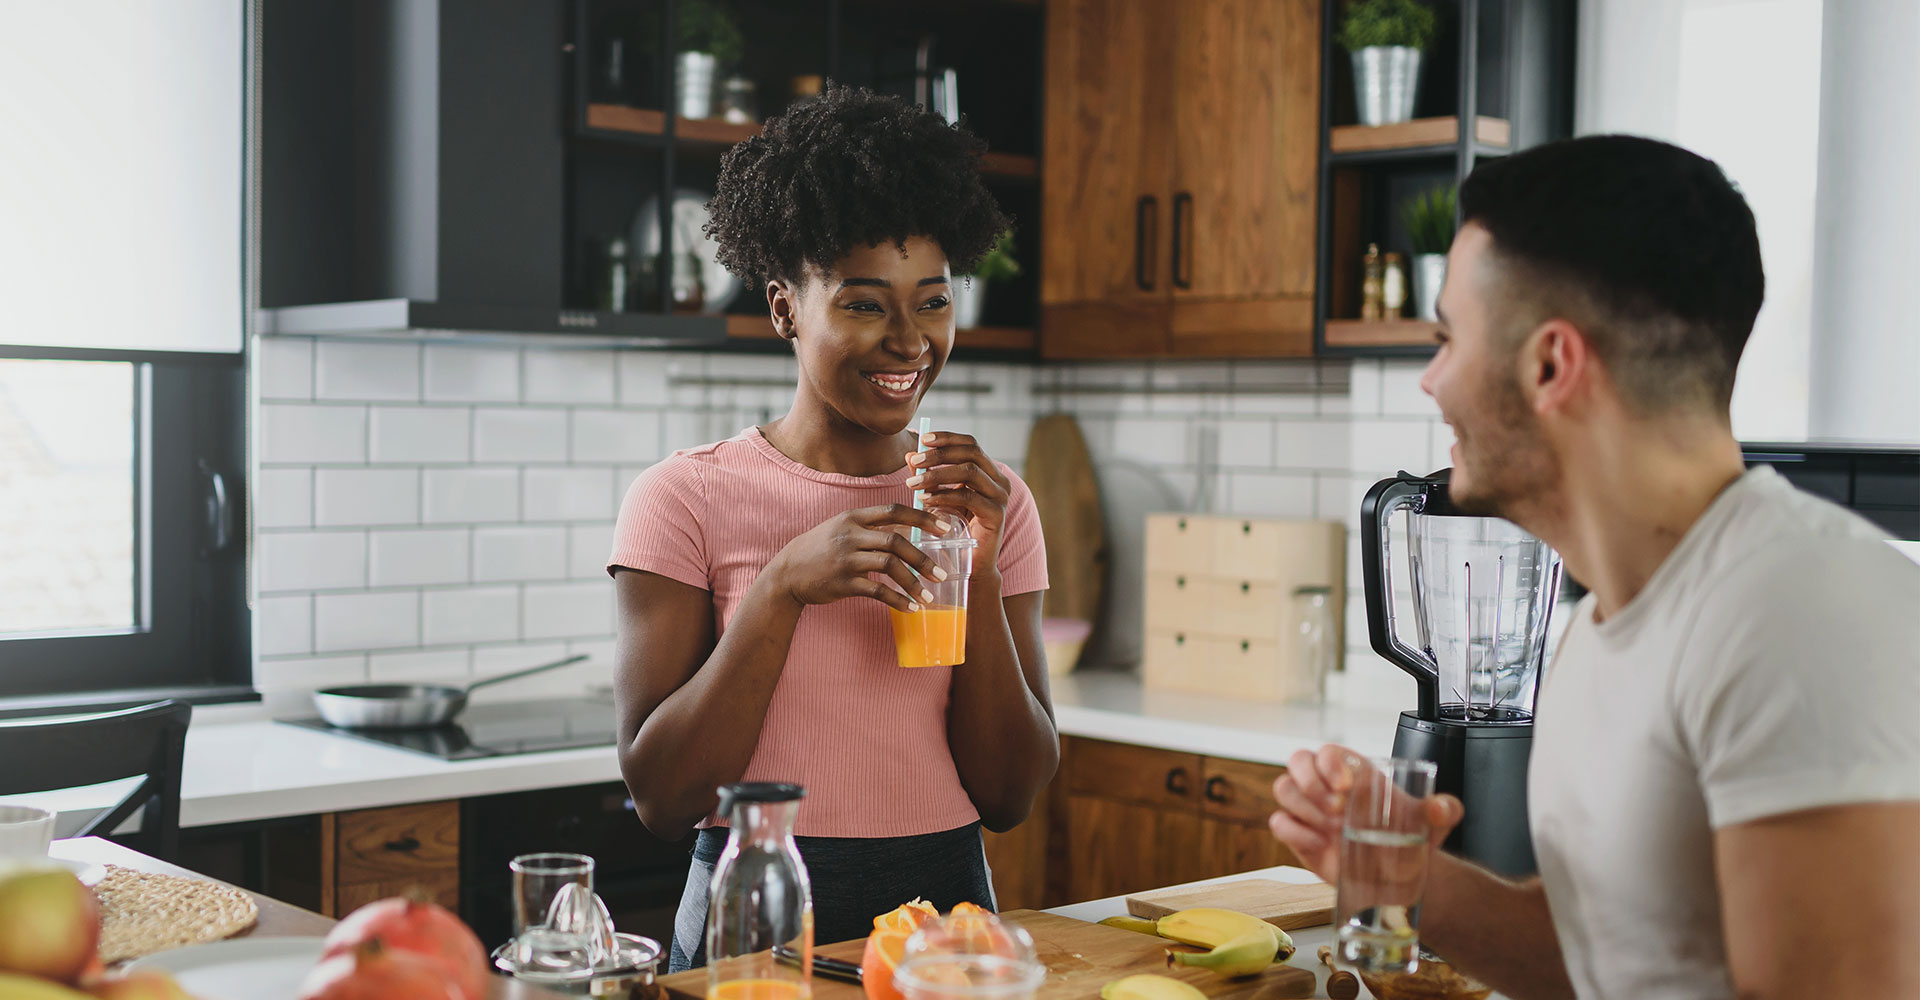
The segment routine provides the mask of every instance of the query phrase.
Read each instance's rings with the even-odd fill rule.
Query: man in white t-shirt
[[[1511,519],[1551,544],[1591,592],[1579,605],[1540,691],[1527,792],[1539,877],[1512,881],[1436,852],[1422,910],[1422,943],[1514,998],[1920,997],[1920,570],[1859,517],[1794,489],[1770,469],[1746,470],[1728,416],[1735,368],[1762,300],[1763,278],[1753,215],[1716,164],[1662,142],[1609,135],[1550,144],[1479,167],[1459,191],[1464,224],[1450,251],[1439,350],[1421,381],[1456,433],[1450,491],[1456,505]],[[1275,790],[1273,832],[1323,878],[1336,879],[1349,750],[1296,754]],[[1459,800],[1441,795],[1427,805],[1436,844],[1461,817]]]

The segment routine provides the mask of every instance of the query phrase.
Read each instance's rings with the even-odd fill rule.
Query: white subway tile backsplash
[[[367,679],[367,656],[358,653],[343,655],[263,658],[255,666],[252,679],[256,690],[269,695],[278,692],[303,692],[319,688],[364,683]],[[301,711],[311,715],[312,705],[308,703],[301,706]]]
[[[424,368],[424,397],[429,401],[512,403],[519,401],[521,386],[520,350],[512,348],[463,346],[435,344],[425,347]]]
[[[1421,474],[1431,470],[1423,468],[1429,460],[1432,421],[1421,419],[1383,418],[1374,420],[1356,419],[1352,426],[1352,470],[1359,473],[1388,475],[1400,470]]]
[[[1017,469],[1023,465],[1033,421],[1024,416],[975,416],[965,421],[956,423],[952,429],[973,436],[981,449],[992,459],[1003,462]]]
[[[559,638],[605,636],[613,633],[614,586],[611,580],[557,584],[528,584],[525,589],[526,638]]]
[[[465,407],[407,407],[373,406],[370,412],[370,461],[376,463],[466,463],[470,458],[470,432],[471,412]]]
[[[1222,466],[1234,467],[1272,468],[1274,464],[1274,422],[1270,420],[1227,419],[1219,421],[1219,461]]]
[[[313,471],[309,468],[272,468],[257,471],[252,484],[254,525],[258,528],[308,527],[312,525],[313,505]]]
[[[524,403],[612,404],[616,397],[616,365],[614,351],[552,351],[532,350],[524,354]]]
[[[496,468],[475,467],[451,469],[427,469],[422,473],[424,522],[431,524],[501,522],[517,521],[520,516],[520,470],[512,467]]]
[[[619,402],[625,406],[667,406],[668,376],[669,363],[676,355],[662,352],[631,351],[619,353],[616,358]]]
[[[411,586],[466,583],[470,581],[471,530],[466,528],[431,528],[423,529],[376,530],[369,533],[369,584],[374,587]]]
[[[367,562],[366,539],[361,532],[273,532],[259,534],[256,539],[256,571],[260,592],[363,588],[367,583]]]
[[[1431,425],[1431,444],[1427,472],[1451,467],[1453,463],[1451,453],[1452,446],[1456,443],[1456,436],[1452,427],[1444,422],[1436,422]]]
[[[1294,518],[1311,518],[1315,516],[1315,480],[1313,474],[1301,474],[1235,471],[1229,474],[1231,492],[1230,509],[1234,514]]]
[[[367,669],[369,682],[383,684],[441,684],[462,686],[471,679],[470,654],[465,647],[458,648],[371,654]]]
[[[260,408],[259,461],[264,465],[334,462],[365,462],[367,454],[367,412],[364,406],[296,404],[263,404]]]
[[[1115,454],[1139,462],[1163,465],[1183,465],[1189,461],[1188,447],[1190,422],[1179,418],[1146,418],[1122,417],[1115,421],[1113,427]]]
[[[493,586],[450,590],[428,590],[423,594],[422,615],[422,633],[425,643],[435,645],[453,643],[511,640],[520,638],[520,588],[516,586]]]
[[[657,412],[608,409],[579,409],[573,413],[571,457],[574,463],[599,462],[651,462],[661,457],[660,446],[662,434],[661,416]]]
[[[1347,509],[1350,493],[1349,480],[1343,473],[1322,472],[1317,475],[1315,516],[1321,519],[1354,522],[1358,509],[1351,511]]]
[[[474,459],[481,462],[565,462],[567,458],[567,411],[559,409],[515,409],[483,407],[476,409],[474,416]]]
[[[484,527],[475,529],[473,535],[473,577],[476,582],[505,582],[531,580],[555,580],[567,577],[568,537],[565,527]]]
[[[418,523],[420,514],[420,472],[412,468],[372,468],[350,469],[322,468],[315,471],[315,523],[319,526],[368,526]]]
[[[263,597],[254,601],[254,644],[256,653],[261,656],[310,653],[313,649],[313,597],[309,595]]]
[[[414,646],[420,642],[420,596],[413,590],[369,593],[321,594],[314,596],[314,646],[318,653]]]
[[[607,668],[584,662],[553,671],[482,688],[474,693],[475,702],[504,702],[536,698],[580,696],[592,680],[606,681]],[[472,677],[481,679],[563,659],[571,655],[566,643],[555,641],[542,641],[475,646],[472,651]]]
[[[1337,419],[1297,420],[1282,419],[1275,422],[1274,466],[1283,469],[1342,470],[1348,468],[1351,458],[1351,423]]]
[[[662,454],[670,454],[695,447],[711,441],[707,436],[705,415],[702,411],[676,410],[667,411],[663,416]]]
[[[414,343],[370,343],[330,340],[316,341],[315,396],[320,399],[378,401],[418,401],[421,389],[420,361],[422,345]]]
[[[569,528],[569,542],[568,575],[573,578],[598,580],[607,579],[606,567],[612,546],[614,523],[575,525]]]
[[[253,341],[259,392],[261,399],[309,400],[313,394],[314,363],[313,359],[314,341],[306,337],[256,336]]]
[[[1381,401],[1381,414],[1392,416],[1437,417],[1439,413],[1436,402],[1419,387],[1426,366],[1424,361],[1404,359],[1389,359],[1382,362]]]
[[[530,521],[604,520],[614,516],[612,484],[614,480],[614,469],[583,467],[579,468],[528,468],[525,472],[523,520]]]
[[[1378,359],[1355,359],[1350,370],[1350,388],[1348,396],[1348,412],[1356,417],[1378,415],[1381,411],[1383,386],[1383,362]]]

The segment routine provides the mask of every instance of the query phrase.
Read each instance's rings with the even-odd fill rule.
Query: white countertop
[[[452,762],[265,720],[254,710],[217,708],[198,711],[186,741],[181,810],[183,828],[620,780],[612,746],[526,754]],[[1396,713],[1388,709],[1328,707],[1324,710],[1247,702],[1227,698],[1144,690],[1135,675],[1118,673],[1081,673],[1051,679],[1059,730],[1064,734],[1279,765],[1294,751],[1338,741],[1370,755],[1385,755],[1391,747]],[[68,836],[96,811],[114,803],[128,782],[9,799],[33,803],[61,811],[60,836]]]

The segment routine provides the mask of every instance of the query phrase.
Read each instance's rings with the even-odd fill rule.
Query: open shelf
[[[1459,120],[1456,115],[1411,120],[1407,122],[1380,126],[1349,125],[1333,127],[1329,133],[1329,150],[1336,159],[1346,154],[1367,154],[1432,148],[1437,152],[1451,153],[1459,135]],[[1503,119],[1479,115],[1475,120],[1474,140],[1483,146],[1500,149],[1508,148],[1511,140],[1510,123]]]
[[[731,339],[754,339],[765,340],[778,339],[769,316],[762,314],[730,314],[725,315],[727,337]]]
[[[1431,348],[1435,346],[1435,334],[1440,328],[1438,323],[1418,319],[1402,318],[1375,320],[1329,319],[1325,323],[1324,340],[1329,347],[1358,348],[1396,347]]]
[[[664,136],[667,117],[663,111],[610,104],[588,104],[585,124],[591,130],[649,136]],[[675,118],[674,125],[677,140],[683,143],[730,146],[762,132],[758,123],[733,123],[718,119]],[[982,156],[980,163],[982,173],[987,176],[1018,179],[1038,178],[1039,164],[1035,156],[989,152]]]

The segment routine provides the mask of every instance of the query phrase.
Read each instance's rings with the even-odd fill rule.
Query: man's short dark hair
[[[745,280],[798,280],[807,265],[824,274],[856,248],[926,236],[941,246],[954,274],[968,274],[1010,224],[981,180],[977,164],[986,144],[970,132],[918,106],[862,88],[834,86],[817,97],[799,102],[767,121],[762,134],[739,143],[724,156],[706,230],[719,242],[718,261]]]
[[[1764,296],[1764,277],[1754,217],[1743,197],[1716,163],[1679,147],[1640,137],[1608,134],[1550,143],[1480,166],[1464,181],[1459,198],[1464,223],[1478,224],[1492,236],[1500,282],[1516,310],[1509,332],[1518,335],[1557,315],[1581,327],[1629,403],[1642,412],[1660,412],[1688,404],[1730,405],[1734,373]]]

